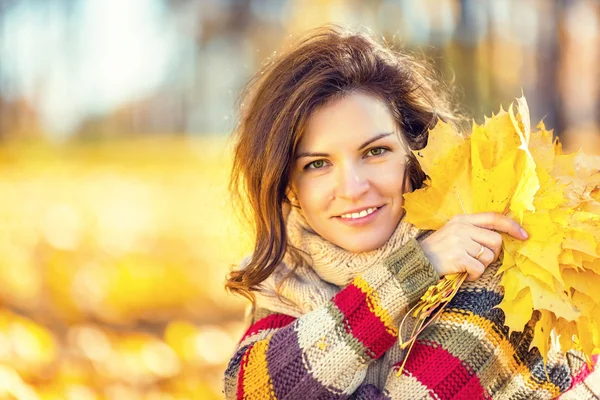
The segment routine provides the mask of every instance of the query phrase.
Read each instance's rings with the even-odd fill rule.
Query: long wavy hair
[[[236,139],[230,184],[230,192],[236,208],[253,227],[255,243],[251,259],[244,268],[231,270],[225,286],[231,292],[241,294],[254,302],[253,292],[259,289],[260,283],[267,279],[287,253],[298,263],[303,260],[297,250],[287,243],[285,216],[284,208],[291,205],[286,195],[296,148],[301,139],[308,120],[315,111],[326,103],[357,91],[376,96],[387,105],[411,149],[417,151],[427,144],[428,132],[439,119],[457,125],[464,120],[451,104],[451,88],[437,78],[433,68],[426,62],[404,51],[398,51],[368,32],[351,30],[335,25],[327,25],[310,31],[287,51],[262,67],[243,89],[240,98],[240,117],[234,133]],[[413,189],[421,188],[426,177],[414,155],[409,151],[404,178],[409,180]]]

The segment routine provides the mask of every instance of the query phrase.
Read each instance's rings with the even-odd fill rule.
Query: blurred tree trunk
[[[478,6],[471,0],[460,0],[460,14],[457,32],[456,48],[457,52],[454,64],[460,68],[455,69],[457,82],[463,82],[462,88],[464,92],[465,105],[469,108],[466,111],[474,117],[480,114],[483,110],[483,106],[478,85],[476,72],[478,67],[477,52],[478,40],[477,23],[478,15],[475,9]]]
[[[537,53],[538,51],[537,65],[538,73],[537,86],[536,91],[538,94],[535,107],[543,112],[545,125],[549,128],[554,129],[555,135],[559,135],[565,130],[561,99],[559,75],[561,54],[560,49],[561,15],[563,15],[565,8],[565,0],[557,0],[554,2],[548,2],[547,6],[550,11],[543,17],[544,23],[540,25],[540,32]]]

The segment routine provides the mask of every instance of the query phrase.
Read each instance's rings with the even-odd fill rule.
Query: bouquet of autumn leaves
[[[424,188],[405,195],[406,220],[422,229],[438,230],[454,215],[487,211],[504,213],[522,225],[529,234],[529,239],[522,242],[503,233],[503,253],[498,273],[502,273],[501,283],[505,291],[503,300],[499,306],[506,314],[506,324],[511,330],[522,331],[536,309],[541,316],[535,327],[533,343],[546,359],[552,338],[563,352],[577,348],[588,357],[600,351],[600,157],[586,156],[581,151],[563,155],[561,145],[541,123],[532,131],[526,99],[522,97],[506,112],[502,110],[480,126],[475,124],[469,137],[441,121],[430,131],[428,145],[416,154],[427,177]],[[447,288],[448,281],[459,281],[461,277],[454,276],[443,279]]]

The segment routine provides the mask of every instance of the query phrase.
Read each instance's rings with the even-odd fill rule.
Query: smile
[[[355,227],[360,227],[369,224],[375,220],[381,211],[384,206],[378,207],[372,207],[362,210],[354,212],[341,215],[334,218],[338,221],[348,226]]]
[[[340,216],[340,218],[345,219],[356,219],[364,217],[371,214],[377,210],[379,208],[375,207],[373,207],[361,211],[359,212],[350,213],[346,214]]]

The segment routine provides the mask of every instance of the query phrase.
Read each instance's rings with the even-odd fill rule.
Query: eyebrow
[[[362,150],[363,149],[372,143],[382,138],[390,135],[394,133],[392,132],[383,132],[385,133],[380,133],[371,138],[365,142],[360,146],[359,145],[358,151]],[[327,157],[330,155],[326,153],[312,152],[302,152],[297,154],[296,159],[297,160],[304,157]]]

